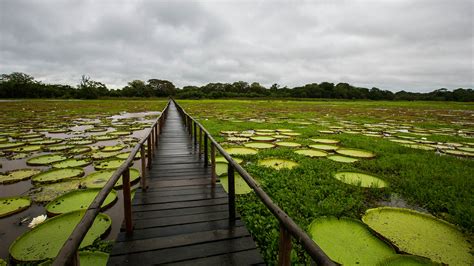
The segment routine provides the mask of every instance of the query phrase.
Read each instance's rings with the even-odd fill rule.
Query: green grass
[[[474,180],[474,160],[445,155],[441,156],[433,151],[426,151],[409,148],[385,139],[344,133],[335,135],[320,134],[318,130],[341,125],[341,121],[351,121],[360,127],[365,123],[377,123],[388,122],[394,125],[408,125],[425,130],[443,128],[473,131],[473,127],[465,126],[474,123],[473,110],[473,103],[406,102],[338,101],[268,101],[221,100],[179,100],[186,111],[197,118],[223,146],[228,145],[224,137],[219,135],[219,131],[230,130],[270,129],[287,128],[303,134],[290,140],[305,145],[314,144],[309,138],[318,136],[339,139],[343,147],[364,149],[376,153],[377,158],[368,160],[361,160],[353,164],[338,163],[324,158],[315,159],[295,154],[291,148],[279,148],[260,151],[257,155],[245,157],[244,167],[261,185],[268,195],[305,230],[314,219],[321,216],[349,217],[359,219],[368,208],[381,206],[393,196],[400,197],[407,202],[410,207],[427,210],[434,215],[456,225],[468,236],[472,236],[474,229]],[[253,193],[238,197],[237,205],[242,217],[262,251],[267,262],[271,264],[276,262],[278,249],[278,223]],[[365,189],[341,183],[332,177],[337,171],[358,171],[374,175],[388,182],[390,187],[384,189]],[[276,170],[257,166],[257,160],[271,157],[289,159],[300,163],[299,167],[289,170]],[[435,141],[464,142],[474,142],[471,138],[450,133],[449,136],[433,134],[425,138]],[[293,262],[306,263],[307,259],[300,246],[296,246],[293,256]],[[265,119],[265,122],[255,123],[248,119]],[[310,122],[308,125],[295,124],[291,121]]]

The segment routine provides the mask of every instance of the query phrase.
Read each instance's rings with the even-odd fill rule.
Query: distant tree
[[[78,86],[78,90],[77,94],[78,98],[87,99],[96,99],[102,96],[107,96],[108,94],[108,90],[105,84],[102,83],[97,81],[91,80],[89,76],[82,75],[81,79],[81,83]]]
[[[153,92],[155,96],[160,97],[167,96],[171,96],[176,94],[176,88],[172,82],[165,80],[153,79],[149,79],[147,85]]]

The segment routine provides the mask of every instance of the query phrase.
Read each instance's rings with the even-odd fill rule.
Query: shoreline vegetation
[[[0,74],[0,98],[17,99],[51,98],[56,99],[91,99],[124,97],[125,98],[144,98],[173,96],[178,99],[212,99],[235,98],[280,99],[304,100],[313,99],[322,100],[326,99],[335,100],[339,99],[354,100],[416,101],[443,101],[474,102],[474,90],[470,88],[459,88],[451,90],[440,88],[427,93],[402,91],[394,92],[374,87],[370,88],[356,87],[346,83],[336,83],[325,82],[308,84],[291,88],[287,87],[282,87],[276,83],[267,88],[256,82],[251,83],[240,81],[229,83],[211,83],[201,86],[186,86],[178,89],[171,81],[158,79],[149,79],[148,81],[136,80],[131,81],[121,89],[109,89],[104,83],[92,80],[83,74],[80,84],[74,86],[63,84],[46,84],[25,73],[13,72],[12,74]]]

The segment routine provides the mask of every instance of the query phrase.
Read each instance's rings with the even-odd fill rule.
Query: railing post
[[[147,145],[148,165],[147,165],[149,169],[151,169],[152,159],[152,150],[153,148],[151,143],[151,139],[149,136],[147,140]]]
[[[195,147],[197,144],[197,126],[195,121],[193,121],[193,130],[194,144],[194,148],[197,148]]]
[[[209,163],[208,160],[208,136],[205,132],[204,137],[204,167],[206,167],[207,168]]]
[[[131,199],[130,178],[130,172],[128,167],[127,167],[122,176],[122,187],[124,206],[124,213],[125,225],[126,233],[130,235],[133,231],[132,223],[131,206]]]
[[[199,158],[201,158],[202,152],[202,145],[203,147],[202,143],[203,145],[202,137],[203,133],[202,135],[202,129],[203,128],[199,127],[199,140],[198,144],[199,154]]]
[[[291,236],[287,229],[286,229],[282,223],[280,223],[280,229],[279,250],[279,254],[278,265],[283,266],[289,266],[291,262]]]
[[[141,164],[142,171],[141,184],[142,190],[146,191],[147,190],[146,181],[146,163],[145,148],[143,144],[140,148]]]
[[[156,126],[155,124],[154,132],[155,130],[155,147],[158,147],[158,137],[160,133],[160,131],[157,124]]]
[[[234,169],[230,162],[228,162],[228,199],[229,217],[229,221],[231,225],[235,224],[235,186],[234,173]]]
[[[215,157],[216,153],[215,150],[215,146],[211,141],[211,182],[212,186],[215,186],[216,182],[216,161]]]

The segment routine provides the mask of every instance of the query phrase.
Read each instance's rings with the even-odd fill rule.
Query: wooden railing
[[[263,203],[278,220],[280,224],[280,233],[278,263],[280,265],[290,265],[291,243],[292,237],[301,244],[306,251],[318,265],[336,265],[308,235],[305,231],[298,226],[286,213],[277,206],[265,192],[255,181],[246,170],[233,160],[230,156],[201,124],[192,117],[177,103],[173,100],[185,123],[189,133],[192,135],[195,146],[199,145],[199,154],[204,153],[204,166],[208,167],[209,162],[208,147],[210,142],[211,153],[210,151],[212,169],[211,174],[211,182],[214,186],[216,181],[215,165],[215,160],[216,150],[228,161],[228,193],[229,223],[235,223],[236,214],[235,207],[235,184],[234,171],[238,172]]]
[[[157,119],[149,129],[145,135],[131,151],[129,156],[125,161],[113,174],[89,206],[81,220],[75,228],[59,252],[53,263],[54,266],[73,265],[79,265],[78,255],[77,251],[81,243],[100,211],[102,205],[108,194],[110,193],[118,179],[122,176],[123,187],[122,185],[124,210],[125,229],[127,233],[132,233],[133,229],[132,221],[131,204],[130,173],[129,168],[138,152],[140,152],[141,158],[141,166],[142,170],[140,179],[142,190],[147,190],[146,179],[146,169],[151,167],[151,162],[157,146],[157,140],[160,133],[167,114],[169,105],[171,101],[169,101]],[[145,142],[147,145],[147,153],[145,156]]]

